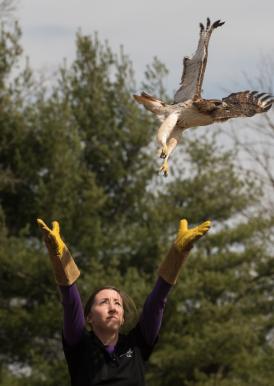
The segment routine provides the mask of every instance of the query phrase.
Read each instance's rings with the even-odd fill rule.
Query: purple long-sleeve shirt
[[[160,329],[163,315],[163,313],[168,294],[172,286],[160,277],[159,277],[152,291],[147,298],[144,304],[142,312],[139,321],[142,332],[147,344],[152,345],[157,337]],[[70,286],[60,286],[60,290],[62,295],[62,302],[64,310],[63,333],[66,343],[71,346],[75,345],[79,342],[85,327],[85,321],[83,309],[79,292],[76,284],[75,283]],[[111,346],[108,351],[113,351],[115,347]]]

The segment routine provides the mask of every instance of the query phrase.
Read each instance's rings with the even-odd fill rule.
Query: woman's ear
[[[91,313],[89,313],[86,318],[86,322],[90,325],[92,324],[92,318]]]

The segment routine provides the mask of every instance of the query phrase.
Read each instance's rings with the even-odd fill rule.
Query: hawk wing
[[[200,22],[200,36],[197,49],[195,53],[191,58],[185,57],[183,63],[184,67],[183,72],[181,79],[180,88],[176,92],[174,98],[174,103],[184,102],[189,99],[191,99],[195,96],[200,97],[201,95],[201,89],[205,71],[207,61],[208,51],[208,46],[211,35],[214,29],[223,25],[224,23],[219,20],[215,21],[212,25],[209,18],[207,18],[207,22],[206,27]]]
[[[264,93],[260,93],[256,91],[242,91],[244,92],[233,93],[226,97],[222,99],[222,103],[212,112],[212,115],[217,122],[226,120],[231,118],[242,117],[251,117],[258,113],[262,113],[268,111],[271,107],[274,100],[270,94]]]

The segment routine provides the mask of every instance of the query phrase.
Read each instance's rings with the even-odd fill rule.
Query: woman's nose
[[[117,311],[117,307],[116,307],[115,303],[111,302],[109,304],[109,311],[112,312],[116,312]]]

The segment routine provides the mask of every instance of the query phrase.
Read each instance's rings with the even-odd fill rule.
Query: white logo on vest
[[[125,357],[129,358],[132,358],[133,356],[133,351],[134,350],[130,349],[125,353],[120,355],[119,357],[127,356]]]

